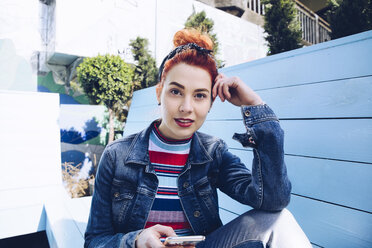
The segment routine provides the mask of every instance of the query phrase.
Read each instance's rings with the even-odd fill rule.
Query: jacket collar
[[[125,163],[134,163],[144,165],[150,165],[148,149],[149,143],[149,136],[152,129],[153,122],[151,125],[145,129],[140,132],[136,134],[129,148],[127,158],[125,159]],[[213,161],[211,157],[206,150],[197,132],[193,136],[191,143],[190,151],[188,161],[189,164],[202,164]]]

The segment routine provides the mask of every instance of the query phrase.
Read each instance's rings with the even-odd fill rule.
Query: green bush
[[[157,78],[158,70],[156,66],[156,61],[151,55],[148,49],[148,40],[142,37],[138,37],[134,40],[130,40],[130,44],[134,60],[135,60],[136,64],[134,71],[135,90],[148,87],[153,86],[157,83]]]
[[[124,62],[119,56],[109,55],[100,55],[90,58],[85,58],[81,64],[77,67],[77,78],[79,83],[90,100],[91,104],[103,104],[109,109],[109,124],[110,128],[109,137],[109,142],[113,141],[114,137],[114,115],[122,110],[117,106],[122,106],[131,98],[133,90],[133,71],[132,67]]]
[[[335,39],[365,31],[372,30],[372,0],[330,0],[331,9],[327,14],[330,25],[332,30],[331,34],[331,38]]]
[[[297,15],[295,7],[295,4],[293,0],[264,0],[263,2],[265,5],[265,21],[264,28],[267,35],[265,38],[268,43],[269,48],[268,55],[271,55],[295,49],[302,47],[302,32],[299,24],[297,21]]]

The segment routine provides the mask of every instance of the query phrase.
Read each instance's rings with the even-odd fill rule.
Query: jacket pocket
[[[132,203],[133,199],[135,195],[135,189],[126,182],[113,179],[112,187],[111,191],[112,203],[112,209],[113,219],[114,223],[120,224],[124,221],[128,211]]]
[[[209,182],[207,177],[203,177],[203,178],[199,180],[195,183],[194,187],[199,199],[201,199],[202,202],[206,208],[208,214],[210,214],[212,218],[215,218],[219,216],[218,211],[218,203],[216,190],[212,188],[212,187]]]

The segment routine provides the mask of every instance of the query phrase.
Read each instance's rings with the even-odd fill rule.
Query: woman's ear
[[[161,82],[157,84],[156,87],[156,92],[157,100],[160,105],[161,101],[161,95],[163,86]]]

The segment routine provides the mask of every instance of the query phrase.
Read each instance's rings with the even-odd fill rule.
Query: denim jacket
[[[253,208],[271,211],[281,210],[288,205],[290,198],[291,185],[288,179],[284,162],[283,141],[283,132],[273,111],[266,104],[257,106],[242,106],[243,119],[247,132],[243,134],[234,134],[233,138],[237,140],[245,147],[253,147],[254,157],[251,172],[236,156],[229,152],[226,143],[220,139],[198,132],[194,134],[187,163],[178,178],[178,194],[185,214],[195,234],[207,235],[222,225],[218,209],[217,188],[234,199]],[[101,158],[96,176],[95,187],[87,229],[85,235],[85,247],[135,247],[135,238],[144,227],[157,192],[158,180],[149,160],[148,148],[151,126],[141,132],[116,141],[107,146]]]

